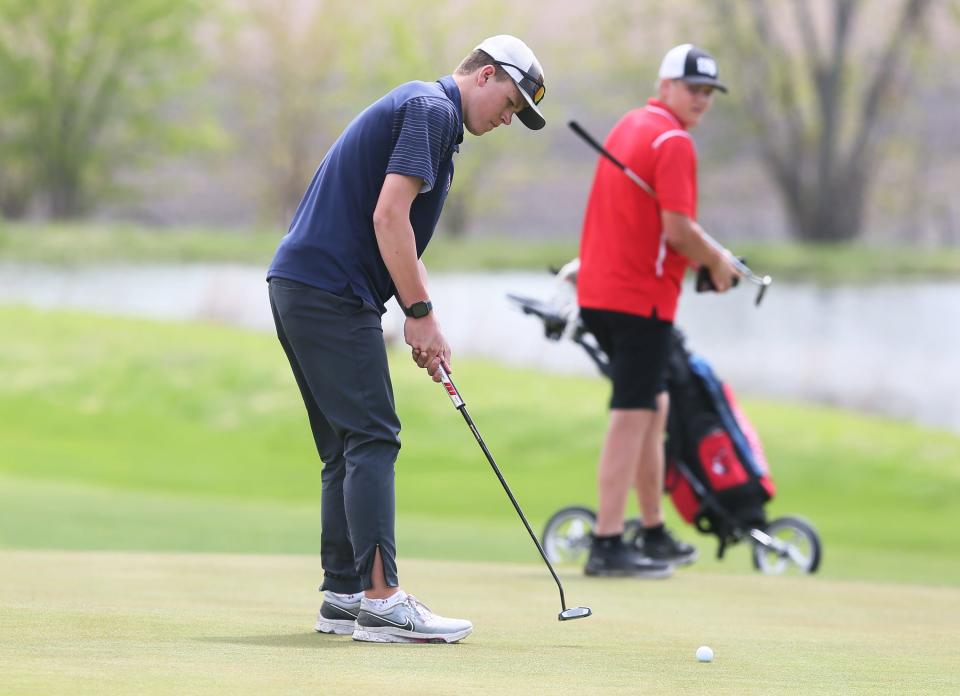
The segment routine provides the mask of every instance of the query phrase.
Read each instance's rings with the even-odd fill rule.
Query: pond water
[[[827,403],[960,431],[960,283],[918,283],[824,288],[775,282],[760,308],[754,307],[752,285],[721,296],[685,292],[676,324],[686,332],[691,349],[707,358],[738,393]],[[0,264],[0,301],[49,308],[74,308],[122,315],[221,323],[272,332],[263,268],[232,265],[201,265],[111,266],[74,268]],[[585,352],[571,342],[559,343],[544,339],[539,322],[519,312],[505,297],[510,292],[547,300],[555,293],[554,279],[546,273],[433,275],[430,293],[455,356],[484,356],[510,364],[559,372],[597,374]],[[400,341],[403,317],[393,303],[383,321],[388,340]]]

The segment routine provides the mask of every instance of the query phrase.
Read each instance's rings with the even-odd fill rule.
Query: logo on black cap
[[[704,84],[713,86],[723,92],[727,92],[726,86],[719,81],[719,70],[717,62],[714,57],[704,50],[691,44],[682,44],[671,49],[665,56],[660,66],[659,77],[663,79],[680,79],[693,84]]]

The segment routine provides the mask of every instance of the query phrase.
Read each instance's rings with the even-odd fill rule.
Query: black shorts
[[[586,327],[596,338],[600,346],[609,358],[613,388],[610,409],[641,409],[656,410],[656,396],[666,390],[666,377],[672,322],[613,311],[588,308],[581,308],[580,315]]]

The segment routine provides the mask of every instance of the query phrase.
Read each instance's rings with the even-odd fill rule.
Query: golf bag
[[[687,351],[682,333],[674,329],[668,366],[667,383],[670,400],[670,409],[667,427],[665,487],[678,513],[702,532],[715,534],[720,540],[718,556],[722,556],[728,542],[737,541],[739,529],[764,528],[766,524],[764,505],[774,496],[775,490],[762,446],[752,426],[738,407],[731,389],[718,378],[706,360]]]
[[[674,329],[668,360],[667,385],[670,401],[665,448],[665,488],[680,516],[700,531],[718,537],[718,558],[722,558],[727,546],[746,539],[752,546],[753,567],[767,574],[780,574],[793,570],[805,573],[815,573],[821,562],[822,546],[816,529],[802,517],[786,516],[767,521],[764,506],[776,493],[764,452],[754,429],[741,412],[729,387],[719,380],[706,360],[688,351],[682,334]],[[594,336],[583,325],[577,309],[575,283],[580,260],[574,259],[556,272],[558,286],[549,302],[512,294],[507,297],[525,313],[540,318],[547,338],[556,342],[567,338],[583,348],[604,375],[611,378],[611,364]],[[559,509],[547,522],[543,535],[543,546],[550,561],[582,562],[589,548],[596,512],[580,504]],[[625,520],[625,526],[635,538],[642,525],[639,518]]]

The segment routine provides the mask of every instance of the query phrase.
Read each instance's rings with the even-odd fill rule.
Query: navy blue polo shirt
[[[276,253],[266,278],[279,277],[298,281],[341,296],[357,296],[383,313],[386,301],[395,294],[395,288],[378,248],[373,222],[373,214],[387,173],[396,173],[420,178],[424,185],[411,206],[410,219],[416,239],[417,257],[421,256],[433,233],[452,181],[454,168],[452,158],[464,136],[460,92],[451,75],[434,82],[412,82],[399,86],[359,114],[330,148],[317,170]]]

